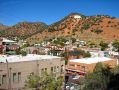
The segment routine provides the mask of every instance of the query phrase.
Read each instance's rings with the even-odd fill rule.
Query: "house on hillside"
[[[16,41],[10,40],[6,38],[0,38],[0,52],[1,54],[5,54],[10,51],[15,51],[20,48],[19,45],[17,45]]]
[[[20,49],[20,47],[17,43],[16,41],[11,40],[4,38],[3,39],[2,43],[4,47],[3,52],[4,54],[8,54],[11,55],[16,54],[16,51]]]

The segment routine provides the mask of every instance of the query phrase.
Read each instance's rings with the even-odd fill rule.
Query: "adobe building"
[[[25,85],[25,80],[27,80],[27,77],[32,74],[41,76],[43,74],[41,73],[47,72],[48,74],[52,73],[57,77],[61,75],[64,75],[65,67],[65,62],[63,58],[55,56],[43,55],[29,54],[26,56],[15,55],[9,56],[4,56],[6,55],[0,56],[0,90],[23,90],[23,89]]]
[[[98,62],[101,62],[107,65],[109,65],[110,68],[112,68],[116,66],[117,64],[117,60],[112,58],[102,57],[94,57],[90,58],[85,58],[77,59],[69,60],[68,66],[66,70],[68,72],[66,73],[74,74],[78,74],[83,75],[90,72],[94,72],[93,71],[95,67]]]

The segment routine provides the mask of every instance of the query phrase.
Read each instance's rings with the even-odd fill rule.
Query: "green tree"
[[[116,50],[117,51],[119,52],[119,41],[115,40],[112,44],[112,45]]]
[[[96,44],[94,42],[90,42],[89,45],[90,48],[96,47]]]
[[[35,75],[29,75],[26,82],[25,81],[26,85],[25,83],[25,88],[36,88],[36,90],[39,86],[40,84],[39,80],[40,82],[40,77]]]
[[[112,68],[112,72],[114,75],[119,74],[119,65],[117,65],[113,70]]]
[[[27,52],[22,50],[16,50],[16,54],[18,55],[22,54],[20,55],[25,56],[27,55]]]
[[[113,73],[110,79],[110,82],[108,84],[107,90],[119,90],[119,66],[116,66],[116,67],[112,69],[112,73]]]
[[[90,25],[88,24],[84,24],[82,28],[80,28],[86,30],[90,28]]]
[[[17,49],[16,52],[17,55],[21,54],[20,51],[20,49]]]
[[[90,52],[84,52],[84,57],[91,57],[91,56]]]
[[[56,86],[57,84],[57,89],[60,90],[61,90],[62,83],[64,79],[63,76],[59,76],[57,79]]]
[[[107,47],[108,49],[108,44],[102,41],[101,41],[99,45],[101,46],[101,50],[104,51]]]
[[[27,43],[25,44],[20,48],[25,48],[29,46],[31,46]]]
[[[76,40],[75,38],[71,38],[73,44],[74,42],[75,44]]]
[[[55,90],[56,86],[56,80],[54,76],[53,75],[49,75],[46,73],[44,73],[41,77],[40,83],[41,81],[42,90]]]
[[[85,85],[84,90],[106,90],[109,82],[110,82],[110,78],[112,74],[109,67],[104,65],[105,64],[99,63],[97,63],[95,67],[94,72],[89,74],[85,77]]]
[[[25,87],[29,89],[30,87],[32,89],[33,88],[37,90],[55,90],[59,88],[60,89],[62,85],[63,79],[64,78],[60,76],[57,78],[53,76],[55,75],[50,75],[45,72],[41,75],[43,76],[31,75],[29,75],[27,81],[26,80],[25,84],[26,82]]]
[[[59,38],[58,38],[54,40],[53,41],[53,42],[55,45],[59,45],[64,46],[64,44],[67,40],[62,37],[61,37]]]
[[[103,32],[103,30],[97,29],[92,31],[95,32],[97,34],[99,34]]]
[[[22,56],[26,56],[27,54],[27,52],[25,51],[20,51],[20,52]]]

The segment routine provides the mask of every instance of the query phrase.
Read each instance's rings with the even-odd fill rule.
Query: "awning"
[[[76,72],[85,74],[87,73],[82,71],[71,69],[67,69],[65,70]]]

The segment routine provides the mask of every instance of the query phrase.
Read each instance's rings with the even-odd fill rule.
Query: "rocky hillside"
[[[119,39],[119,19],[117,19],[114,17],[112,17],[104,15],[90,16],[86,16],[76,13],[72,13],[61,20],[49,26],[49,28],[45,30],[41,33],[38,33],[27,39],[28,42],[33,43],[43,41],[41,40],[46,39],[54,37],[61,37],[59,36],[67,37],[71,37],[78,38],[82,40],[98,42],[103,41],[103,40],[108,42],[112,41],[116,39]]]
[[[4,30],[8,28],[9,27],[0,23],[0,31]]]
[[[7,37],[15,37],[24,38],[22,39],[27,38],[37,33],[41,33],[44,29],[48,27],[45,23],[37,22],[32,23],[30,22],[21,22],[13,26],[9,27],[8,27],[5,29],[1,29],[0,32],[0,36]]]
[[[22,22],[10,27],[4,28],[0,30],[0,36],[2,36],[9,37],[7,36],[13,37],[18,36],[18,37],[26,39],[31,44],[39,42],[45,39],[47,39],[55,37],[69,37],[79,38],[81,40],[91,41],[98,42],[103,41],[103,40],[108,42],[112,41],[116,39],[119,39],[119,19],[109,16],[103,15],[89,16],[85,16],[78,13],[72,13],[70,14],[59,21],[50,25],[49,26],[43,23],[38,23]]]

